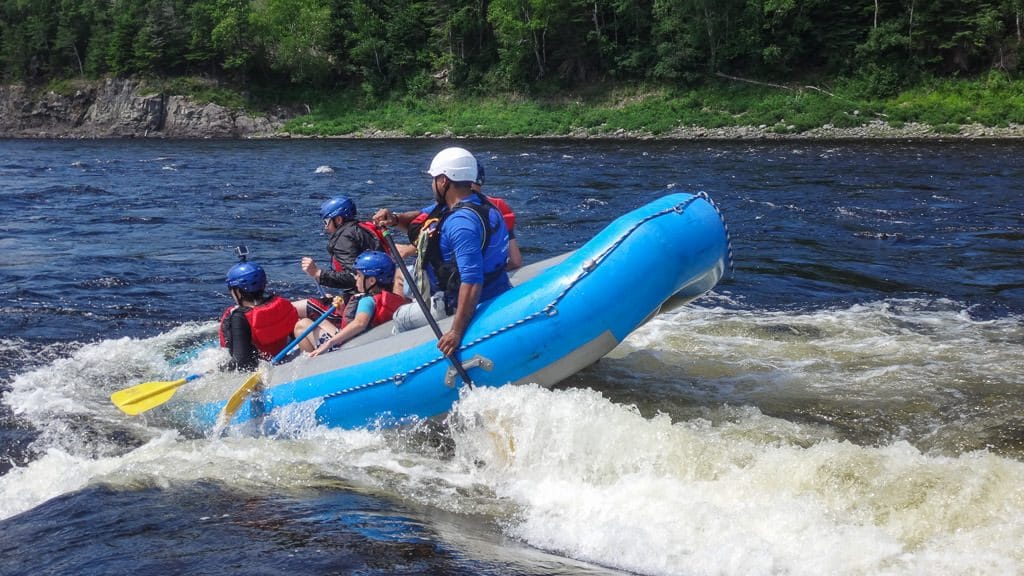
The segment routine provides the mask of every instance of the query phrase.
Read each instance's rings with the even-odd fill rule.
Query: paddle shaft
[[[433,317],[428,306],[419,290],[411,273],[400,255],[389,230],[386,227],[383,231],[383,236],[399,269],[400,269],[411,292],[438,340],[444,336],[437,322]],[[455,357],[446,355],[446,357],[458,374],[469,387],[473,389],[474,385],[465,369]]]

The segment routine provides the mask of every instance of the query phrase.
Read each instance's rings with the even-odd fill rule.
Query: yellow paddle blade
[[[227,426],[234,415],[244,402],[259,385],[261,381],[260,374],[258,372],[251,375],[229,398],[218,417],[217,427],[220,428]]]
[[[188,377],[174,381],[158,381],[144,383],[122,390],[113,393],[110,398],[114,405],[129,415],[135,415],[159,406],[169,400],[180,386],[188,382]]]

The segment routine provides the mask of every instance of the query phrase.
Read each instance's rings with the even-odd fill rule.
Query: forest
[[[1024,0],[863,0],[846,3],[829,0],[355,0],[0,0],[0,72],[5,82],[40,85],[62,79],[120,76],[209,78],[245,89],[354,91],[368,99],[420,98],[438,93],[475,97],[495,93],[550,93],[604,83],[625,84],[639,82],[682,87],[698,86],[720,77],[754,79],[764,82],[811,82],[841,79],[867,95],[886,97],[928,79],[981,77],[994,71],[1019,79]]]

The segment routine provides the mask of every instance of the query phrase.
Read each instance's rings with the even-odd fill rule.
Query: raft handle
[[[491,371],[494,365],[493,361],[480,355],[476,355],[468,360],[462,362],[462,366],[465,371],[471,368],[479,367],[487,371]],[[452,389],[455,386],[457,373],[451,366],[446,370],[445,381],[445,385]]]

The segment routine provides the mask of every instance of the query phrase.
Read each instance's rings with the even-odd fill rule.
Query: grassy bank
[[[909,123],[928,125],[937,133],[956,133],[962,124],[1001,127],[1024,124],[1024,80],[1013,80],[996,73],[977,80],[944,80],[931,82],[888,98],[861,96],[856,85],[833,88],[822,86],[778,86],[724,80],[700,89],[684,90],[663,87],[621,88],[539,98],[505,95],[477,98],[428,97],[369,103],[352,94],[336,94],[310,103],[310,113],[290,120],[283,129],[293,134],[315,136],[391,134],[415,136],[438,135],[496,137],[521,136],[594,136],[619,134],[665,136],[688,126],[715,129],[749,126],[777,134],[798,134],[821,128],[850,129],[881,120],[896,128]]]

